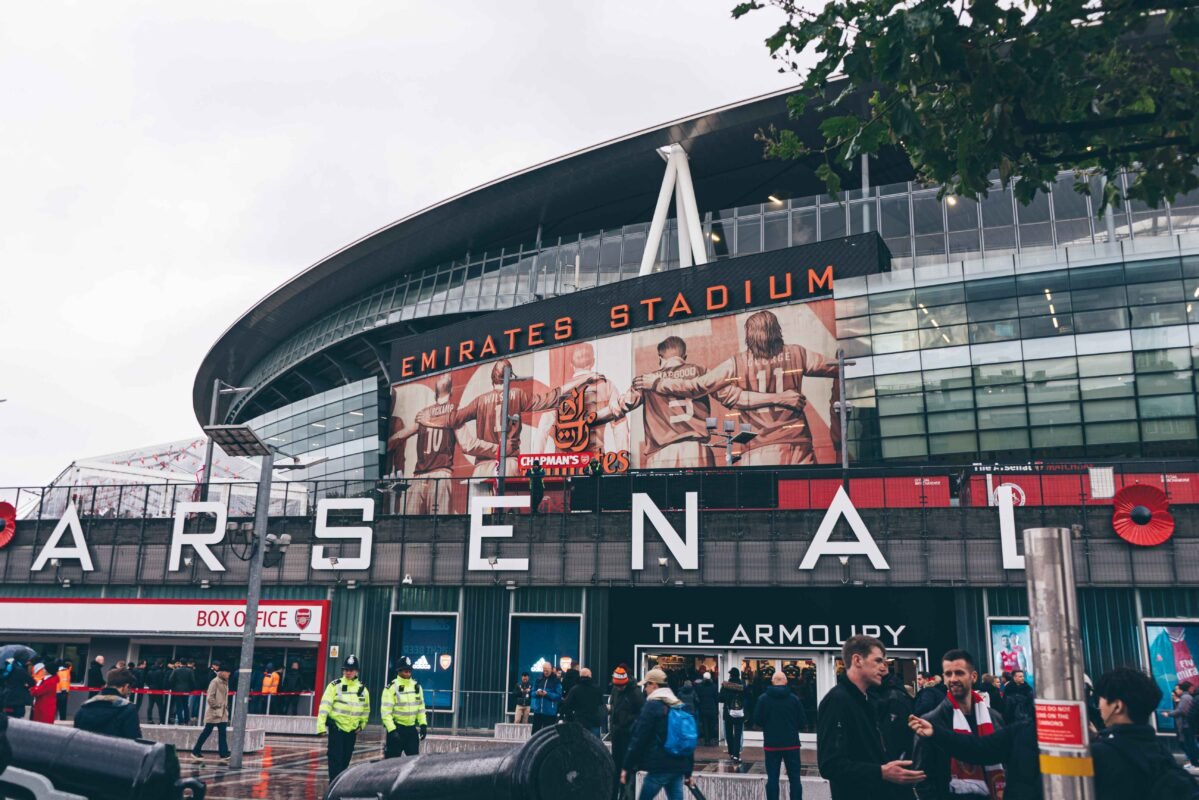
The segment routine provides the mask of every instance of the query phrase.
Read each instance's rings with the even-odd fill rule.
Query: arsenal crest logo
[[[300,609],[295,612],[295,620],[297,625],[300,630],[305,630],[310,623],[312,618],[312,613],[310,609],[304,608],[305,609]]]

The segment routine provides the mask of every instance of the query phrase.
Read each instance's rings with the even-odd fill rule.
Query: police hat
[[[345,661],[342,666],[343,671],[354,670],[359,670],[359,662],[356,655],[350,654]]]
[[[396,667],[397,671],[412,671],[412,663],[408,657],[400,657]]]

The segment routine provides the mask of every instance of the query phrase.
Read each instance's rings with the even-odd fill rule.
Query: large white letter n
[[[699,546],[697,492],[688,492],[685,496],[685,540],[681,538],[646,493],[634,493],[632,499],[632,570],[644,570],[644,524],[646,516],[682,569],[695,570],[699,568],[698,550]]]
[[[888,571],[889,565],[843,487],[839,487],[816,533],[812,543],[799,566],[801,570],[813,570],[819,558],[824,555],[848,556],[853,555],[866,555],[875,569]],[[856,541],[846,541],[832,542],[830,538],[838,521],[843,515],[856,537]]]

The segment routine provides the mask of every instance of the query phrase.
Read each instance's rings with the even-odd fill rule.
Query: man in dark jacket
[[[830,782],[832,800],[889,800],[901,798],[908,800],[913,796],[911,787],[925,779],[925,772],[908,769],[912,761],[904,760],[887,761],[876,710],[869,699],[867,691],[880,686],[888,671],[885,646],[876,638],[857,634],[848,640],[841,649],[845,672],[820,703],[817,715],[817,752],[819,772]]]
[[[130,739],[137,739],[141,737],[137,708],[129,699],[135,679],[128,670],[113,670],[108,674],[105,688],[95,697],[91,698],[83,704],[75,714],[74,727],[95,733]]]
[[[913,714],[917,716],[922,716],[932,711],[943,702],[947,694],[946,690],[943,684],[937,681],[931,673],[921,673],[924,683],[923,687],[916,694]]]
[[[902,676],[896,672],[892,672],[885,679],[877,695],[879,704],[880,722],[886,747],[885,754],[888,760],[912,757],[913,738],[907,722],[914,709],[914,701],[903,682]]]
[[[1004,701],[1006,716],[1009,721],[1014,722],[1023,719],[1033,719],[1035,714],[1034,707],[1034,700],[1035,696],[1032,688],[1026,681],[1026,673],[1022,670],[1015,670],[1012,676],[1013,680],[1004,689]]]
[[[298,694],[304,690],[304,682],[299,661],[293,661],[282,677],[280,688],[281,695],[280,699],[281,713],[287,715],[294,715],[297,709],[299,698]]]
[[[514,710],[514,724],[530,724],[530,709],[533,686],[528,672],[523,672],[511,691]]]
[[[728,680],[721,684],[718,699],[723,708],[723,716],[726,744],[730,758],[735,764],[740,764],[743,736],[747,713],[747,692],[738,668],[730,668]]]
[[[673,755],[665,750],[669,711],[682,703],[670,689],[665,671],[653,669],[647,673],[642,683],[647,699],[633,727],[632,735],[621,776],[621,784],[632,782],[638,769],[647,771],[638,800],[654,800],[660,791],[665,790],[669,800],[682,800],[684,784],[691,787],[694,764],[694,752],[683,755]]]
[[[780,795],[780,777],[782,765],[786,765],[789,782],[789,800],[802,800],[802,786],[800,778],[801,762],[799,732],[807,723],[802,703],[789,688],[786,674],[780,671],[773,676],[772,685],[756,704],[755,723],[763,733],[763,746],[767,776],[766,795],[767,800],[778,800]]]
[[[947,728],[935,727],[926,720],[914,716],[909,719],[910,727],[921,737],[930,737],[935,745],[952,757],[978,765],[1004,763],[1006,782],[1003,800],[1042,800],[1042,782],[1039,766],[1039,753],[1034,722],[1024,720],[1005,727],[986,737],[958,734]]]
[[[719,692],[710,672],[705,672],[702,679],[694,686],[695,692],[696,704],[698,708],[700,728],[700,740],[706,746],[715,746],[718,740],[717,721],[719,714],[718,696]]]
[[[31,664],[25,661],[11,659],[1,665],[3,669],[3,682],[0,691],[2,698],[0,702],[6,714],[14,718],[21,719],[25,717],[27,707],[33,704],[33,696],[31,690],[36,682],[30,673]]]
[[[162,660],[158,660],[146,671],[145,680],[145,689],[150,690],[147,714],[147,722],[153,723],[156,707],[158,711],[158,724],[166,724],[166,714],[167,700],[165,695],[154,693],[166,690],[166,679],[167,675],[165,666]]]
[[[638,686],[630,681],[627,667],[622,663],[616,667],[612,675],[612,683],[610,693],[610,710],[609,727],[613,759],[616,770],[616,778],[613,789],[613,798],[618,797],[620,790],[620,776],[628,749],[633,726],[645,703],[645,698]]]
[[[97,696],[105,684],[104,665],[105,661],[103,655],[97,655],[88,668],[85,680],[85,685],[94,691],[89,691],[89,698]]]
[[[954,649],[945,653],[942,659],[943,674],[948,695],[941,705],[923,717],[935,727],[948,730],[957,735],[973,733],[985,738],[1002,729],[1005,723],[998,713],[987,706],[983,696],[974,690],[978,675],[973,656],[965,650]],[[921,766],[929,778],[915,789],[920,800],[951,800],[958,797],[999,796],[997,787],[1003,784],[1003,769],[997,761],[988,766],[955,759],[934,742],[924,749]]]
[[[564,719],[569,722],[574,722],[589,730],[598,737],[601,733],[603,722],[601,711],[603,707],[603,692],[594,682],[591,670],[585,667],[579,671],[579,678],[563,702]]]
[[[190,694],[198,689],[194,669],[182,662],[176,669],[171,672],[167,680],[168,688],[172,693],[169,704],[172,720],[176,725],[187,725],[189,721]]]

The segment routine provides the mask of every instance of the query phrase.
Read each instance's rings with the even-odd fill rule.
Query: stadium
[[[191,399],[198,423],[248,424],[267,442],[312,466],[277,480],[271,494],[271,532],[291,541],[264,570],[264,597],[279,611],[255,654],[256,667],[297,660],[317,687],[353,652],[370,687],[381,687],[395,658],[410,656],[441,727],[488,727],[505,719],[509,684],[543,662],[675,671],[794,670],[812,707],[835,682],[838,644],[857,631],[881,635],[907,680],[956,642],[976,652],[991,671],[1028,661],[1028,622],[1018,530],[1032,526],[1072,527],[1088,673],[1132,662],[1171,686],[1199,645],[1199,477],[1195,407],[1199,320],[1199,192],[1158,210],[1128,204],[1100,216],[1069,173],[1025,207],[998,180],[984,198],[939,197],[939,187],[917,185],[902,153],[888,151],[845,174],[843,196],[827,196],[810,162],[765,160],[754,133],[775,125],[815,138],[820,117],[787,118],[786,94],[777,92],[641,131],[512,174],[412,214],[322,259],[251,307],[220,337],[199,366]],[[206,622],[244,596],[256,465],[248,462],[160,478],[124,453],[117,468],[92,461],[47,487],[6,490],[20,517],[1,552],[0,632],[74,658],[225,657],[237,650],[238,628]],[[531,514],[527,470],[536,459],[547,468],[544,502]]]

